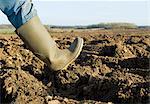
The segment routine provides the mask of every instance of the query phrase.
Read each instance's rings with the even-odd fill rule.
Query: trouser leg
[[[27,22],[32,18],[35,16],[37,16],[37,13],[33,6],[33,4],[29,1],[31,0],[0,0],[0,8],[4,14],[8,17],[8,19],[16,29],[18,28]]]

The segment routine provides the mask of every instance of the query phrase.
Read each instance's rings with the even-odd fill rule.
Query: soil
[[[1,104],[68,104],[124,104],[128,103],[137,104],[146,104],[150,103],[150,86],[149,88],[150,80],[150,29],[117,29],[113,30],[109,29],[73,30],[58,29],[48,30],[52,36],[58,44],[61,49],[68,47],[76,36],[81,36],[84,40],[84,46],[82,51],[80,55],[75,62],[70,65],[67,70],[63,70],[56,72],[54,72],[48,69],[47,65],[42,62],[39,58],[34,55],[16,34],[0,34],[0,97]]]

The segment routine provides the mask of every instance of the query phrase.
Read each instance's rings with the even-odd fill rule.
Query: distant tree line
[[[132,28],[137,28],[138,26],[132,23],[99,23],[101,24],[90,25],[86,27],[89,28],[103,28],[108,29],[121,28],[129,29]]]
[[[82,29],[87,29],[98,28],[111,29],[119,28],[130,29],[138,28],[139,27],[135,24],[131,23],[98,23],[100,24],[95,24],[84,26],[58,26],[50,25],[49,28],[69,28]]]
[[[60,28],[65,29],[92,29],[96,28],[107,29],[117,29],[117,28],[121,29],[119,28],[128,29],[143,28],[148,28],[149,30],[150,26],[137,26],[136,24],[130,23],[98,23],[100,24],[95,24],[84,26],[81,25],[77,26],[63,26],[49,25],[44,25],[47,29],[54,28],[58,28],[62,29]],[[11,25],[7,24],[0,24],[0,29],[13,29],[15,28]]]

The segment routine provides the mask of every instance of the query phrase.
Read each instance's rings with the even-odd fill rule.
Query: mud
[[[122,103],[144,104],[148,104],[150,100],[149,86],[150,80],[150,30],[146,30],[140,29],[136,30],[132,29],[130,30],[77,30],[67,31],[49,30],[52,36],[58,44],[61,49],[68,47],[76,36],[80,36],[85,39],[84,46],[82,51],[80,55],[76,61],[69,66],[67,70],[55,72],[50,71],[46,65],[30,51],[17,35],[0,35],[0,87],[1,103],[22,104],[85,104],[118,104]]]

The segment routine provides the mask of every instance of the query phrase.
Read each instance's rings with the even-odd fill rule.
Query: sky
[[[149,0],[102,0],[65,0],[67,1],[61,0],[33,0],[33,3],[43,24],[56,25],[84,25],[95,24],[105,22],[125,22],[134,23],[138,25],[150,25],[150,4]],[[0,24],[9,24],[9,21],[8,21],[6,16],[0,11]]]

